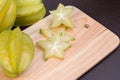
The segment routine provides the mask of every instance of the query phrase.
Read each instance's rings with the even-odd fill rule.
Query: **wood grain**
[[[71,16],[71,18],[75,28],[73,30],[69,30],[69,34],[75,36],[76,40],[72,42],[71,43],[72,47],[68,50],[66,51],[64,55],[65,59],[63,60],[58,60],[53,58],[46,62],[43,59],[43,51],[36,47],[36,42],[40,40],[41,38],[40,34],[39,33],[39,29],[44,27],[45,28],[49,26],[52,20],[52,16],[48,16],[42,20],[31,26],[25,30],[23,31],[26,33],[33,39],[35,46],[35,55],[33,60],[31,64],[28,69],[24,72],[18,77],[13,79],[7,78],[3,73],[1,67],[0,70],[0,80],[74,80],[81,76],[82,75],[94,66],[99,62],[113,51],[119,44],[119,39],[116,35],[99,23],[84,13],[80,10],[74,7],[74,10]],[[87,29],[85,26],[83,26],[87,24],[90,26]]]

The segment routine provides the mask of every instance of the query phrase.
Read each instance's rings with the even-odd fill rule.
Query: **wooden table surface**
[[[99,22],[103,25],[105,26],[112,31],[117,34],[120,39],[120,0],[43,0],[44,3],[47,9],[47,14],[45,15],[49,15],[48,10],[52,10],[56,8],[58,4],[59,3],[63,3],[65,5],[71,5],[75,6],[80,9],[87,14]],[[118,47],[113,53],[103,60],[88,72],[78,79],[79,80],[120,80],[120,47]]]

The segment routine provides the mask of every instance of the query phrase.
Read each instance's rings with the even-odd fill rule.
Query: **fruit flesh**
[[[44,51],[44,59],[47,60],[51,58],[52,57],[59,58],[57,59],[62,59],[65,57],[63,56],[65,51],[69,48],[71,47],[71,45],[65,41],[64,42],[61,38],[61,33],[59,33],[59,34],[54,36],[54,37],[49,38],[46,40],[39,40],[41,41],[37,42],[37,46],[42,48]]]
[[[62,24],[70,28],[73,28],[73,25],[71,19],[70,20],[71,14],[73,10],[72,8],[67,8],[63,6],[65,5],[59,4],[56,10],[50,11],[51,16],[52,14],[53,19],[52,23],[50,27],[51,28],[57,27],[61,25]]]
[[[46,38],[55,37],[53,36],[57,35],[61,33],[61,38],[63,41],[67,41],[67,42],[75,40],[75,38],[67,33],[65,29],[66,28],[62,28],[62,29],[59,30],[59,28],[56,32],[56,30],[48,29],[40,29],[40,34],[44,35]]]

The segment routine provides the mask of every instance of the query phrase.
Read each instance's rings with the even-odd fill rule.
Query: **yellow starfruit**
[[[5,74],[9,77],[15,77],[22,73],[28,66],[31,62],[33,58],[34,54],[34,46],[31,38],[26,34],[21,31],[19,27],[18,27],[13,30],[6,30],[2,32],[1,31],[0,38],[0,64],[2,67]]]
[[[17,15],[16,20],[14,25],[21,26],[28,26],[33,24],[44,17],[46,12],[46,10],[44,4],[43,5],[42,0],[15,0],[17,4]]]
[[[1,32],[6,29],[11,29],[14,23],[16,16],[16,3],[12,0],[0,0],[0,32]]]

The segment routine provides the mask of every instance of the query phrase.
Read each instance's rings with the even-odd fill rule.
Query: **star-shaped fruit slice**
[[[73,28],[73,25],[71,19],[71,14],[73,10],[72,6],[71,8],[69,7],[70,8],[66,8],[63,4],[59,4],[56,10],[50,11],[50,13],[53,17],[53,21],[50,27],[51,28],[60,26],[62,24],[70,28]]]
[[[59,30],[56,31],[48,28],[46,29],[41,28],[40,30],[40,34],[44,35],[47,39],[48,38],[53,37],[61,33],[61,39],[64,41],[68,41],[66,42],[71,41],[75,40],[75,38],[67,33],[65,30],[65,28],[63,28]]]
[[[42,48],[44,51],[44,56],[45,60],[47,60],[52,57],[60,59],[63,59],[65,57],[63,56],[65,51],[69,48],[71,47],[71,45],[65,41],[64,42],[61,38],[61,34],[60,34],[58,35],[57,35],[53,37],[49,38],[46,40],[39,40],[41,41],[37,42],[37,46]]]

